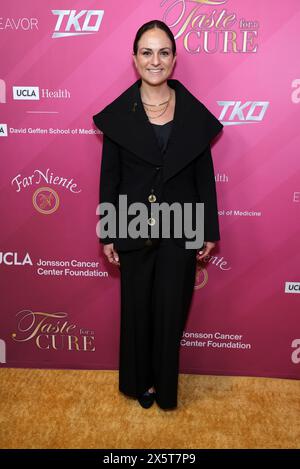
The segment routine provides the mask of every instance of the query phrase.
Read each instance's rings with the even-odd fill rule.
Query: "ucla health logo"
[[[52,14],[58,17],[57,20],[52,38],[58,38],[91,34],[98,32],[104,14],[104,10],[82,10],[78,12],[75,10],[52,10]]]
[[[13,99],[16,100],[40,100],[39,87],[29,86],[13,86]]]
[[[47,88],[41,88],[38,86],[22,86],[18,85],[12,87],[14,100],[35,100],[37,101],[43,99],[71,99],[71,92],[67,89],[59,89],[51,90]],[[0,79],[0,103],[5,104],[7,101],[7,89],[5,81],[2,79]]]
[[[285,282],[285,293],[294,293],[292,294],[300,293],[300,282]]]

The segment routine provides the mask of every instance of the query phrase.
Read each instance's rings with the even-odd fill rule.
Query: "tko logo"
[[[78,13],[76,13],[76,10],[52,10],[53,14],[58,16],[57,22],[55,27],[55,31],[52,36],[52,38],[57,38],[71,36],[81,35],[92,34],[98,31],[104,14],[104,10],[82,10]],[[93,17],[97,17],[94,25],[90,24]]]
[[[219,119],[223,125],[238,125],[256,123],[262,121],[267,109],[269,105],[269,102],[259,101],[248,101],[244,104],[240,101],[217,101],[219,106],[223,107]]]

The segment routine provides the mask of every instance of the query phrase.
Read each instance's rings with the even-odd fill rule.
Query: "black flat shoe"
[[[138,401],[141,406],[146,409],[150,408],[153,404],[155,400],[155,392],[151,393],[148,391],[145,392],[145,393],[138,398]]]

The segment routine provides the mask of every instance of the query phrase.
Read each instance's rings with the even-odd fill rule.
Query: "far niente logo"
[[[43,214],[52,214],[58,209],[59,205],[59,197],[56,191],[51,188],[47,187],[41,187],[34,192],[32,200],[33,200],[33,204],[37,211]]]

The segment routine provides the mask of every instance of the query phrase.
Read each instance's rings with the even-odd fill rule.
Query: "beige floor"
[[[259,378],[183,375],[179,376],[179,408],[175,411],[163,411],[155,405],[146,411],[134,400],[121,395],[118,390],[118,371],[33,370],[23,369],[0,369],[0,448],[7,448],[159,448],[175,449],[202,448],[300,448],[300,381]]]

